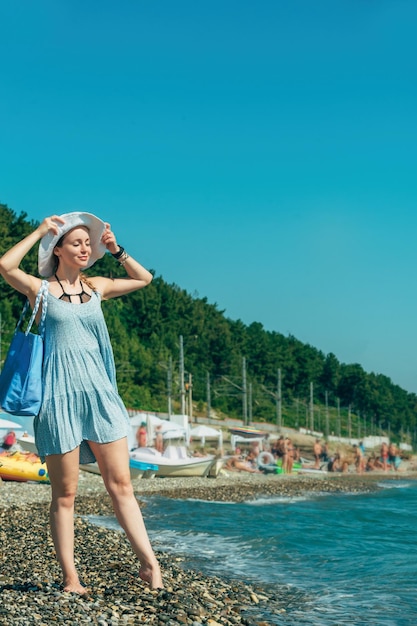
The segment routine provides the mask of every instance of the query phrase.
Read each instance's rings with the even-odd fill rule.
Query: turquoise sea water
[[[371,494],[310,494],[295,498],[270,497],[239,503],[220,503],[151,497],[144,511],[145,520],[155,548],[185,556],[185,567],[224,577],[260,583],[266,588],[279,589],[286,599],[287,613],[273,620],[277,624],[333,626],[337,624],[367,624],[375,626],[411,626],[417,624],[417,544],[415,536],[417,515],[417,482],[404,480],[381,481],[381,491]],[[99,523],[118,529],[116,520],[108,518]]]

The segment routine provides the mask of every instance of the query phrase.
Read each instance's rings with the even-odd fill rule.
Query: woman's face
[[[81,226],[73,229],[64,236],[61,244],[54,249],[54,253],[57,257],[60,265],[64,265],[82,270],[82,269],[86,268],[91,255],[90,233],[86,227]]]

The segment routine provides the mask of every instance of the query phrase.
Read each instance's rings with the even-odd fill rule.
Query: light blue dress
[[[34,421],[35,440],[38,451],[42,459],[51,454],[62,454],[80,446],[80,463],[90,463],[96,460],[86,440],[102,443],[114,441],[127,436],[130,430],[129,417],[117,390],[116,377],[113,353],[107,328],[101,308],[101,295],[97,292],[93,292],[89,301],[77,304],[61,300],[48,292],[47,312],[45,321],[44,344],[43,383],[44,394],[40,412]]]

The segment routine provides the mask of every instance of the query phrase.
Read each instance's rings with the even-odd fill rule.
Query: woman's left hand
[[[110,223],[105,223],[106,227],[101,239],[102,243],[106,246],[107,250],[112,254],[118,253],[119,247],[114,234],[111,230]]]

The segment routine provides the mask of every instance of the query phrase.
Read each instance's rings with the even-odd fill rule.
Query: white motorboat
[[[134,459],[130,459],[129,466],[131,479],[144,478],[153,478],[158,470],[158,466],[156,464],[152,463],[138,461]],[[84,464],[80,464],[80,469],[87,472],[101,475],[101,473],[97,463],[94,463]]]
[[[38,451],[35,442],[35,438],[31,435],[26,432],[17,438],[17,442],[21,447],[22,449],[33,453],[38,454]]]
[[[158,470],[154,473],[158,477],[204,477],[208,476],[212,467],[216,462],[217,458],[213,455],[208,455],[200,457],[194,457],[188,456],[187,449],[183,446],[177,446],[169,445],[162,454],[153,448],[143,447],[134,449],[130,453],[131,459],[145,463],[152,463],[158,466]]]
[[[144,478],[153,478],[158,468],[152,461],[141,462],[130,458],[130,473],[131,479]],[[17,439],[19,445],[25,450],[37,454],[38,452],[36,446],[34,437],[26,433]],[[97,463],[84,464],[80,464],[80,469],[90,473],[101,474]]]

